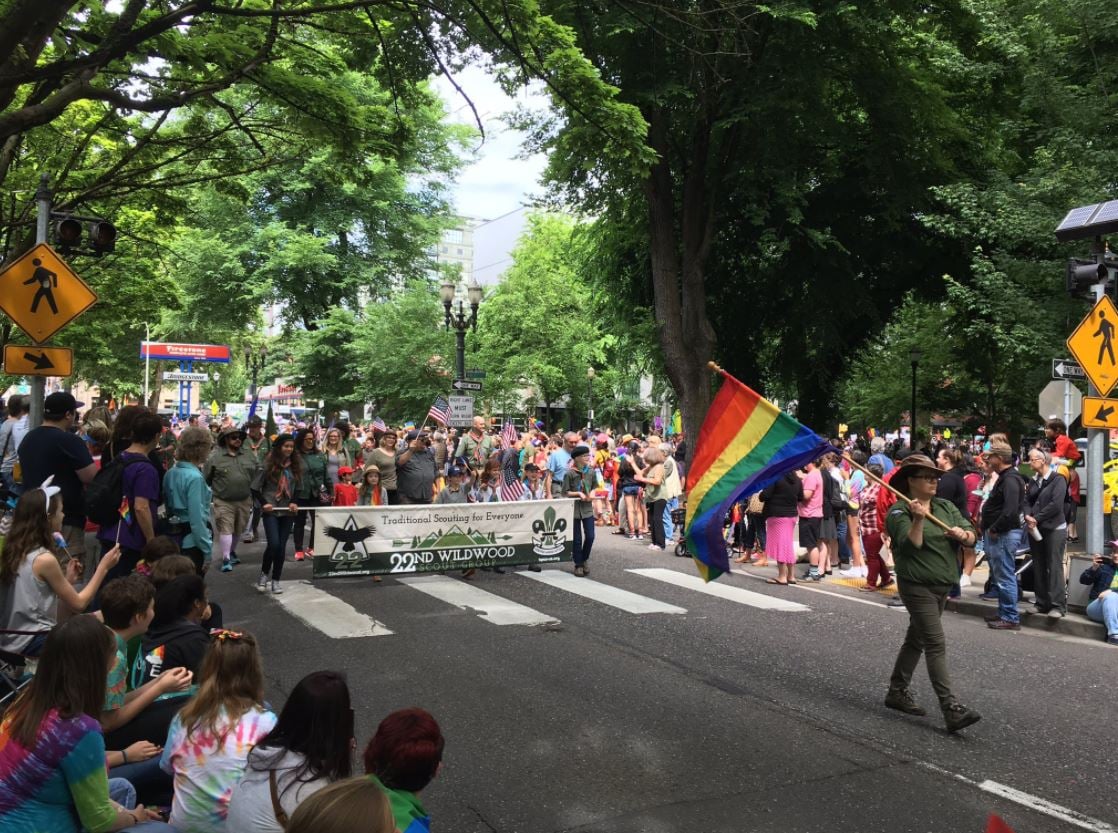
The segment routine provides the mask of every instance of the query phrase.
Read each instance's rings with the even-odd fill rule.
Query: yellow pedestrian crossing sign
[[[1118,309],[1108,295],[1103,295],[1068,338],[1066,343],[1074,358],[1079,362],[1091,383],[1097,389],[1099,396],[1106,396],[1118,382]]]
[[[0,309],[22,330],[38,343],[44,342],[80,315],[97,301],[97,295],[46,243],[40,243],[5,268],[0,273]]]

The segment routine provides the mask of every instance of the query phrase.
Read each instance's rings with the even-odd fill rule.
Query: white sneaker
[[[847,578],[857,578],[864,577],[868,574],[864,572],[865,568],[855,567],[844,570],[839,570],[838,575]]]
[[[960,587],[967,587],[972,585],[972,580],[970,576],[966,574],[962,574],[960,577],[959,582]]]
[[[246,532],[242,537],[242,543],[251,543],[255,542],[255,538],[254,534],[250,532]]]
[[[276,595],[284,593],[280,585],[280,582],[273,580],[271,583],[271,592]]]
[[[262,572],[259,577],[256,584],[257,588],[266,589],[268,584],[268,575]]]

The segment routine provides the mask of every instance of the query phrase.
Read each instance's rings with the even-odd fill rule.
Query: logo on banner
[[[537,555],[546,556],[553,556],[563,552],[566,541],[565,531],[567,524],[565,519],[558,518],[553,508],[548,507],[542,520],[536,520],[532,526],[532,540],[533,550]]]
[[[352,513],[341,527],[328,527],[324,528],[324,534],[335,542],[329,557],[331,561],[361,561],[368,558],[370,554],[365,546],[365,542],[375,533],[375,525],[359,526]]]

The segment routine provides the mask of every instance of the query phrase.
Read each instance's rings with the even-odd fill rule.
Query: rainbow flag
[[[831,449],[830,444],[729,374],[719,369],[724,381],[703,422],[693,461],[687,472],[686,540],[703,580],[711,581],[730,569],[723,531],[723,522],[732,505],[743,497],[759,491]]]
[[[124,496],[118,510],[121,521],[127,524],[130,524],[132,519],[132,514],[127,496]]]

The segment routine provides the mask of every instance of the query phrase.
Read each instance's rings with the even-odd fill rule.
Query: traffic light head
[[[117,235],[117,229],[112,223],[102,220],[91,222],[89,228],[89,237],[90,245],[94,253],[98,255],[114,252],[115,248],[115,242]]]
[[[1111,279],[1106,265],[1090,260],[1071,259],[1068,263],[1066,277],[1066,288],[1069,294],[1074,296],[1086,291],[1093,285],[1101,283],[1110,287]]]
[[[56,242],[60,250],[65,252],[78,247],[81,245],[82,232],[82,225],[78,220],[71,218],[65,218],[57,222],[55,229]]]

